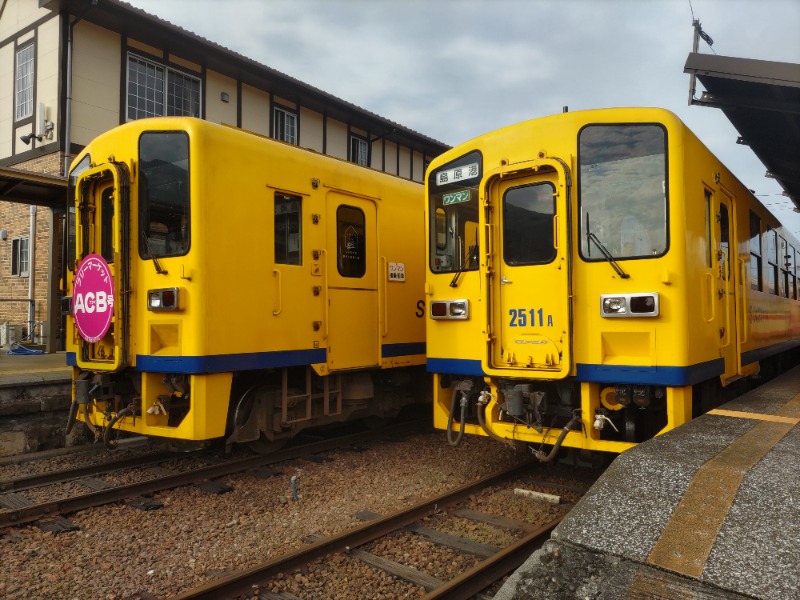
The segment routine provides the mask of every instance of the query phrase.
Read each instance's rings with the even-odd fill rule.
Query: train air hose
[[[546,454],[541,450],[534,451],[534,457],[540,462],[544,463],[553,460],[561,446],[568,432],[569,432],[573,425],[580,423],[580,410],[574,410],[571,418],[562,430],[555,444],[548,454]]]
[[[453,390],[447,426],[447,438],[448,444],[454,447],[459,445],[463,438],[465,428],[467,401],[467,394],[457,388]],[[457,437],[453,440],[453,418],[455,411],[458,393],[461,393],[461,409],[459,431]]]
[[[480,394],[478,401],[478,408],[477,412],[479,424],[487,435],[493,439],[502,443],[508,444],[513,446],[513,441],[503,438],[492,431],[486,423],[485,416],[485,409],[494,398],[488,390],[484,390]]]
[[[133,416],[133,412],[132,407],[128,406],[116,414],[108,424],[105,429],[103,436],[104,445],[109,449],[116,449],[118,445],[117,441],[110,438],[113,430],[114,425],[122,419],[128,416]]]

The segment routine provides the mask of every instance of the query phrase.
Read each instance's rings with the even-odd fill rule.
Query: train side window
[[[366,274],[366,262],[365,217],[363,211],[355,207],[342,205],[337,208],[337,266],[339,274],[344,277],[360,278]]]
[[[554,218],[556,210],[555,189],[550,182],[509,188],[503,196],[503,250],[505,262],[510,265],[541,264],[551,262],[556,256],[554,237]]]
[[[794,255],[793,272],[793,280],[794,284],[793,291],[793,299],[798,300],[800,295],[800,265],[797,263],[800,263],[800,254],[797,250],[792,247],[792,251]]]
[[[275,262],[277,264],[302,265],[301,197],[276,192],[274,202]]]
[[[768,247],[767,251],[768,273],[768,291],[770,294],[779,295],[778,282],[778,255],[777,232],[771,228],[767,232],[767,243]]]
[[[750,281],[751,289],[758,291],[763,291],[762,264],[762,253],[761,230],[760,218],[754,213],[750,211],[750,239],[749,243],[750,251]]]
[[[786,265],[788,286],[787,297],[797,300],[796,266],[797,254],[794,246],[789,245],[787,252],[786,251],[787,261]]]

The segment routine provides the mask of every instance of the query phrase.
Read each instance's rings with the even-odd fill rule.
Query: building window
[[[128,82],[127,121],[156,116],[200,116],[200,79],[167,67],[163,66],[134,55],[128,55]]]
[[[29,252],[29,238],[14,238],[12,241],[12,261],[11,276],[27,277],[29,274],[29,265],[30,261]]]
[[[363,166],[369,166],[369,160],[368,143],[366,139],[355,135],[350,135],[350,161]]]
[[[297,114],[289,109],[275,106],[273,111],[274,123],[274,138],[292,144],[297,144]]]
[[[18,49],[16,56],[16,74],[15,78],[16,86],[15,115],[15,120],[20,120],[26,118],[31,117],[33,113],[33,93],[34,71],[34,44],[32,43]]]

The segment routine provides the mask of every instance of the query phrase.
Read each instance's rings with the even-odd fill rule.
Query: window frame
[[[11,277],[29,277],[30,273],[30,238],[26,236],[19,236],[12,239],[11,272]]]
[[[203,82],[201,78],[193,74],[143,56],[134,52],[127,52],[126,66],[125,122],[129,122],[145,118],[157,116],[188,116],[202,118]],[[131,65],[132,60],[148,68],[152,67],[156,76],[160,74],[161,89],[153,88],[157,95],[153,99],[153,111],[132,106],[130,100],[132,92]],[[171,106],[170,98],[176,96],[171,90],[176,78],[197,82],[197,113],[185,110],[186,98],[182,98],[183,105],[180,111],[175,110],[176,106],[173,99]],[[137,100],[142,98],[137,89],[135,96]],[[160,102],[156,99],[159,92],[161,96]],[[160,111],[156,109],[160,103]],[[145,102],[149,101],[145,95]],[[131,117],[131,110],[135,112]],[[134,84],[139,85],[138,80]]]
[[[302,216],[303,204],[301,196],[282,192],[274,192],[274,211],[273,227],[274,237],[274,263],[291,266],[302,266],[303,262],[302,257],[303,237]],[[297,249],[292,249],[292,235],[296,235]],[[291,203],[296,203],[297,211],[291,210]],[[290,210],[279,209],[279,206],[287,206]],[[296,225],[296,231],[292,230],[292,225]],[[278,234],[284,234],[282,240]]]
[[[31,41],[23,44],[16,49],[15,54],[14,81],[14,122],[19,122],[33,117],[34,105],[35,65],[35,41]],[[20,71],[21,67],[29,65],[30,72],[20,75]],[[20,63],[21,55],[30,51],[30,57],[25,59],[24,63]],[[25,81],[26,79],[30,82],[24,87],[20,87],[21,81]],[[20,111],[22,105],[22,113]]]
[[[298,145],[299,141],[298,137],[299,125],[299,116],[297,111],[281,105],[275,104],[272,111],[273,117],[272,122],[273,138],[293,145]],[[291,126],[291,135],[287,134],[287,122],[290,117],[292,121]]]
[[[359,165],[368,167],[370,163],[370,150],[368,140],[363,136],[352,133],[350,135],[349,154],[350,152],[349,160],[354,163]]]
[[[663,234],[663,247],[657,252],[644,252],[639,250],[644,242],[643,238],[620,234],[615,236],[602,236],[598,241],[610,250],[615,260],[641,260],[656,259],[667,255],[671,249],[670,160],[670,136],[667,127],[662,122],[633,121],[629,122],[593,122],[585,124],[577,133],[578,163],[577,184],[580,244],[578,249],[580,258],[587,263],[607,261],[604,255],[595,248],[587,235],[588,231],[594,232],[589,222],[584,217],[584,210],[588,208],[597,208],[598,204],[592,188],[587,183],[588,173],[594,166],[603,162],[589,162],[594,156],[590,145],[592,141],[584,139],[584,134],[590,130],[606,129],[610,131],[637,128],[651,128],[660,130],[662,136],[660,140],[660,150],[657,155],[663,157],[659,173],[662,177],[659,204],[652,203],[653,207],[661,209],[658,214],[660,223],[659,229],[642,229],[642,223],[629,233],[645,231],[649,234]],[[634,245],[632,251],[623,253],[622,248],[626,243]],[[626,161],[656,154],[649,155],[626,156]],[[607,247],[613,244],[619,245],[619,251]],[[624,214],[634,219],[633,214],[628,209]],[[622,212],[622,208],[616,208],[617,212]],[[613,183],[613,178],[607,180]]]

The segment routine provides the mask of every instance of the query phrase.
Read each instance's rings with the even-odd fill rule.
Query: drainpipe
[[[35,251],[36,221],[37,207],[34,205],[30,205],[30,223],[29,228],[30,232],[28,254],[28,273],[29,277],[28,288],[28,298],[29,302],[28,317],[29,326],[28,329],[28,337],[32,342],[35,324],[34,284],[35,274]]]
[[[83,13],[70,23],[68,28],[67,45],[66,99],[65,112],[65,150],[64,175],[68,175],[71,158],[71,115],[72,93],[72,71],[73,49],[73,31],[75,26],[93,6],[98,5],[98,0],[91,0],[90,4]]]

